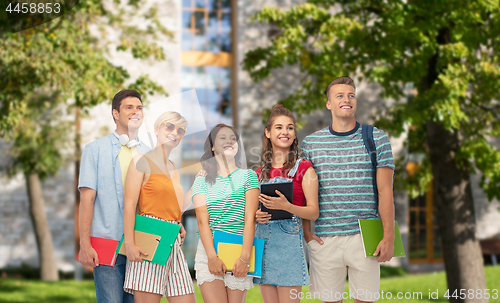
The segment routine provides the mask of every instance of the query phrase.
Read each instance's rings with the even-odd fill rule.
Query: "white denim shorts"
[[[206,282],[211,282],[216,279],[224,281],[226,287],[232,290],[238,290],[245,291],[253,288],[253,276],[235,277],[228,273],[220,276],[211,274],[208,267],[208,258],[205,250],[200,239],[199,241],[195,258],[195,263],[194,268],[196,272],[196,278],[198,287],[199,286]]]

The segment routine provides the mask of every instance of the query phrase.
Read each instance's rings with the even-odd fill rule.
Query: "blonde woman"
[[[182,244],[181,234],[179,234],[165,266],[143,261],[141,255],[147,255],[143,250],[135,245],[134,236],[135,212],[138,204],[141,215],[176,224],[180,224],[181,217],[184,206],[184,194],[180,184],[179,174],[174,164],[169,158],[171,151],[178,146],[182,138],[186,133],[187,120],[176,112],[170,111],[161,115],[155,122],[154,131],[157,138],[157,144],[154,150],[146,154],[134,157],[127,174],[124,199],[124,210],[123,221],[125,238],[124,242],[128,259],[127,264],[124,288],[126,292],[133,293],[135,302],[143,303],[160,302],[162,296],[167,298],[170,303],[190,303],[195,302],[194,288],[186,260],[180,248]]]

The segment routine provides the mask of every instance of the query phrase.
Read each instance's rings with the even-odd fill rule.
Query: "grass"
[[[79,282],[71,280],[65,280],[57,282],[44,282],[36,280],[26,280],[6,278],[0,278],[0,303],[7,302],[22,302],[26,303],[39,302],[41,303],[66,302],[78,303],[95,302],[95,296],[93,280],[86,280]],[[449,301],[444,296],[446,289],[446,282],[444,272],[433,274],[409,275],[381,279],[381,288],[384,292],[384,298],[376,302],[391,302],[395,301],[399,302],[440,303]],[[487,283],[491,295],[493,289],[499,290],[498,299],[490,299],[490,303],[500,303],[500,266],[494,267],[489,266],[485,268]],[[246,303],[260,303],[262,301],[258,287],[256,286],[248,292]],[[416,297],[408,299],[397,299],[396,296],[398,292],[414,295],[419,294],[418,300]],[[197,302],[203,302],[199,288],[195,286]],[[431,293],[438,291],[440,296],[436,299],[429,299],[429,289]],[[319,300],[305,298],[300,302],[320,302]],[[392,299],[387,299],[386,296],[389,291],[393,295]],[[303,291],[306,295],[309,287],[304,287]],[[352,302],[352,298],[344,301],[347,302]],[[162,299],[162,303],[168,300]]]

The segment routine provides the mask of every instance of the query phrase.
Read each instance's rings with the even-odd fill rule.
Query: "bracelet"
[[[245,266],[249,268],[250,266],[250,262],[246,262],[240,257],[239,256],[240,261],[242,261],[243,262]]]

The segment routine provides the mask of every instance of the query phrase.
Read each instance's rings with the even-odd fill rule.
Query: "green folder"
[[[168,258],[172,249],[180,229],[180,225],[156,219],[138,215],[136,213],[135,218],[135,230],[159,236],[161,237],[151,262],[156,264],[165,265]],[[124,240],[124,234],[116,249],[116,253],[120,253],[119,252]]]
[[[360,219],[359,223],[363,245],[365,253],[365,257],[374,257],[373,254],[384,235],[382,221],[380,220],[370,220]],[[402,240],[399,229],[397,221],[395,221],[395,229],[394,252],[394,257],[406,257],[405,253]]]

